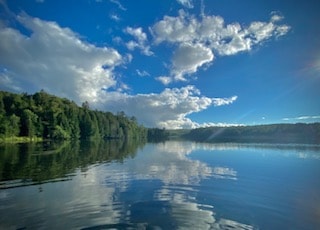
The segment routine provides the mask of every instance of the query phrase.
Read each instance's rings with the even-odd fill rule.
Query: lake
[[[172,141],[161,143],[152,143],[142,144],[111,141],[96,143],[47,143],[4,145],[0,146],[0,229],[320,229],[320,145],[284,145],[220,143],[214,144]]]

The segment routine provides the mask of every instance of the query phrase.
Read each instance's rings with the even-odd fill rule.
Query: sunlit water
[[[39,147],[29,147],[28,151],[23,152],[24,146],[12,147],[2,147],[0,154],[1,165],[0,200],[0,229],[164,229],[320,229],[320,146],[285,145],[203,144],[188,142],[170,142],[125,148],[121,146],[113,147],[111,142],[94,148],[73,145],[60,147],[57,151],[48,150],[40,152]],[[122,157],[116,157],[117,153]]]

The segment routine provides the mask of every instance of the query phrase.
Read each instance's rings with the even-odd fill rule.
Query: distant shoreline
[[[249,126],[241,126],[219,127],[215,126],[202,128],[190,129],[173,129],[169,130],[156,128],[148,128],[148,141],[155,142],[163,142],[169,140],[183,140],[208,143],[257,143],[280,144],[320,144],[320,123],[297,123],[295,124],[269,124]]]
[[[268,143],[272,144],[283,143],[290,143],[313,144],[320,144],[320,123],[297,123],[295,124],[274,124],[266,125],[244,126],[220,127],[215,127],[201,128],[193,129],[188,132],[187,131],[181,132],[181,138],[183,139],[201,142],[224,142],[247,143]]]

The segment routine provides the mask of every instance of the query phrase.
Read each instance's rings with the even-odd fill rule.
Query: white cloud
[[[180,10],[178,16],[174,17],[170,16],[164,16],[163,19],[155,23],[150,29],[153,36],[155,44],[166,43],[174,44],[177,48],[173,53],[172,64],[170,71],[170,77],[176,80],[185,80],[184,75],[194,73],[205,63],[211,63],[215,53],[222,56],[229,55],[234,55],[240,52],[250,51],[254,45],[258,45],[267,40],[273,37],[283,36],[289,31],[290,27],[286,25],[281,25],[277,24],[284,18],[276,13],[273,13],[269,22],[264,22],[256,21],[249,24],[249,26],[242,26],[237,22],[225,25],[223,17],[217,16],[212,16],[204,15],[199,19],[195,16],[187,13],[183,10]],[[178,55],[186,52],[189,54],[193,53],[194,57]]]
[[[160,76],[155,79],[159,81],[163,84],[166,85],[167,85],[171,83],[172,82],[172,78],[167,76]]]
[[[153,55],[153,53],[154,52],[150,51],[150,46],[148,45],[147,44],[148,41],[146,33],[143,32],[141,27],[136,28],[128,27],[124,30],[124,31],[132,36],[137,40],[135,41],[130,41],[126,43],[127,48],[130,50],[134,50],[135,48],[139,48],[143,54],[149,56]]]
[[[136,69],[136,73],[140,76],[143,77],[150,76],[150,75],[147,71],[143,70],[142,71],[138,69]]]
[[[119,9],[124,11],[128,10],[119,2],[121,1],[115,0],[110,0],[111,3],[113,3],[118,6]]]
[[[280,21],[284,18],[276,13],[273,13],[273,14],[271,18],[271,22],[275,22]]]
[[[222,167],[214,167],[213,169],[213,173],[216,178],[227,179],[231,179],[236,180],[237,178],[237,171],[233,170],[232,168]]]
[[[121,18],[116,14],[110,14],[110,19],[112,19],[112,20],[117,22],[121,20]]]
[[[6,75],[7,79],[16,84],[14,87],[22,88],[26,85],[32,86],[34,91],[38,91],[42,89],[57,95],[67,97],[78,102],[86,100],[93,101],[97,99],[97,95],[101,88],[109,88],[115,86],[116,81],[113,75],[113,68],[122,62],[122,57],[117,51],[111,48],[104,47],[100,48],[80,40],[77,34],[67,28],[62,28],[54,22],[49,22],[23,15],[17,17],[19,22],[26,28],[31,31],[30,37],[25,35],[14,29],[6,27],[0,29],[0,64],[10,70],[11,75]]]
[[[127,48],[132,51],[136,48],[140,46],[139,45],[137,42],[134,41],[130,41],[126,43]]]
[[[231,127],[240,126],[244,126],[244,124],[236,123],[227,123],[221,122],[217,123],[209,122],[207,123],[199,124],[199,127]]]
[[[196,72],[198,68],[207,63],[211,62],[213,59],[213,54],[211,50],[201,44],[197,44],[193,45],[184,43],[182,43],[177,49],[173,55],[173,59],[172,61],[173,65],[172,70],[172,74],[175,78],[175,80],[184,80],[183,76],[187,74],[191,74]]]
[[[150,30],[154,37],[156,45],[162,42],[180,43],[183,42],[190,42],[192,43],[195,39],[197,35],[195,30],[197,29],[199,23],[194,17],[189,15],[184,11],[180,9],[178,17],[164,16],[163,20],[161,20],[153,25]]]
[[[227,105],[233,103],[236,99],[237,101],[237,96],[233,96],[229,98],[213,98],[212,100],[214,105],[217,106]]]
[[[320,120],[320,115],[316,115],[314,116],[303,116],[288,118],[284,118],[281,120],[288,121],[292,121],[297,120],[295,121],[302,120],[308,120],[312,121],[316,120]]]
[[[271,37],[274,34],[272,33],[275,29],[275,25],[271,22],[270,23],[258,22],[254,22],[252,23],[251,23],[247,30],[247,33],[252,35],[253,36],[255,43],[259,43],[261,41]]]
[[[200,91],[193,86],[188,86],[181,88],[166,89],[159,93],[129,95],[123,92],[130,87],[114,76],[114,68],[119,65],[128,63],[133,59],[131,54],[121,56],[116,50],[106,47],[97,47],[81,40],[77,34],[67,28],[62,28],[54,22],[49,22],[23,15],[18,17],[18,21],[31,32],[30,36],[24,35],[20,31],[7,27],[0,28],[0,63],[2,67],[0,74],[1,88],[19,91],[33,92],[42,89],[55,95],[68,98],[80,103],[86,100],[90,103],[92,107],[115,112],[124,111],[131,116],[136,116],[141,123],[149,127],[184,128],[198,127],[199,125],[186,117],[190,114],[201,111],[211,106],[220,106],[232,103],[237,99],[236,97],[224,98],[209,98],[201,95]],[[200,45],[187,46],[177,51],[174,71],[184,73],[192,72],[213,58],[211,51]],[[128,32],[134,36],[138,41],[145,41],[146,35],[139,29],[128,28]],[[178,55],[189,54],[198,60],[179,59]],[[138,74],[145,75],[149,73],[137,70]],[[159,77],[163,82],[172,78]],[[198,47],[200,51],[195,51],[193,47]]]
[[[125,32],[131,35],[137,39],[138,41],[142,43],[146,41],[147,39],[147,35],[143,32],[141,27],[137,28],[127,27],[125,30]]]
[[[120,44],[123,42],[121,37],[117,36],[115,37],[113,37],[112,40],[114,43],[119,45]]]
[[[18,92],[21,91],[21,88],[17,86],[17,84],[18,83],[14,82],[14,78],[12,78],[11,73],[7,69],[3,69],[0,73],[0,84],[3,88],[5,90]]]
[[[193,8],[194,6],[193,5],[193,1],[191,0],[177,0],[178,4],[179,3],[185,7],[189,8]]]
[[[199,112],[206,109],[210,106],[218,106],[227,105],[232,103],[238,98],[235,96],[228,98],[210,98],[203,96],[201,96],[200,91],[193,86],[188,86],[181,88],[174,88],[170,89],[168,88],[158,94],[139,94],[134,96],[115,92],[104,95],[101,95],[101,100],[95,105],[100,107],[101,109],[105,109],[113,112],[122,111],[131,116],[133,115],[139,118],[139,120],[149,127],[163,127],[172,129],[177,128],[193,128],[201,126],[197,123],[187,118],[188,114]]]

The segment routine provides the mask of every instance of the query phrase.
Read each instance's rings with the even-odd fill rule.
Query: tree
[[[58,125],[57,125],[54,130],[53,133],[52,138],[54,139],[65,140],[70,139],[70,137],[69,133],[64,130],[63,128]]]
[[[24,136],[29,136],[27,137],[32,138],[35,136],[36,132],[36,125],[38,116],[28,109],[24,109],[22,114],[21,121],[21,135]]]
[[[14,114],[10,116],[8,120],[9,121],[8,123],[9,127],[8,128],[7,135],[10,137],[14,136],[18,136],[20,131],[20,117],[19,117]]]
[[[82,103],[82,108],[86,110],[89,110],[90,108],[89,103],[90,102],[86,101]]]
[[[169,134],[165,129],[153,128],[152,129],[148,129],[148,135],[147,133],[148,139],[149,141],[153,141],[155,142],[168,140],[169,138]]]

